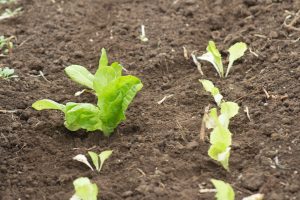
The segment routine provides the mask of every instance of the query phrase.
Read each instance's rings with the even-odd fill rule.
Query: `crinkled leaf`
[[[93,85],[94,75],[89,72],[85,67],[77,65],[72,65],[65,68],[65,70],[66,74],[74,81],[91,89],[93,89]]]
[[[97,68],[105,67],[103,66],[108,66],[108,59],[106,51],[103,47],[101,51],[101,56],[99,62],[99,67]]]
[[[111,150],[108,150],[104,151],[99,154],[100,162],[100,167],[98,171],[100,171],[101,170],[104,163],[106,159],[108,159],[111,155],[113,151]]]
[[[75,160],[85,164],[86,165],[93,171],[94,171],[93,167],[91,166],[87,159],[85,155],[81,154],[76,155],[74,158],[73,156],[73,160]]]
[[[230,119],[236,115],[238,114],[239,108],[238,104],[233,102],[223,102],[223,104],[222,102],[220,106],[221,108],[221,114],[224,114],[225,115]]]
[[[213,144],[218,143],[222,143],[226,146],[230,146],[232,142],[231,139],[231,135],[230,131],[226,128],[220,125],[219,126],[217,125],[218,126],[214,128],[210,135],[210,143]]]
[[[75,190],[75,195],[81,199],[82,200],[97,200],[98,190],[98,188],[96,184],[92,184],[90,180],[88,178],[84,177],[79,177],[81,178],[77,178],[73,183]]]
[[[85,103],[72,103],[72,102],[66,104],[65,119],[65,125],[68,129],[72,131],[76,131],[80,129],[84,129],[88,131],[102,130],[101,129],[100,112],[98,107],[94,106],[93,104]]]
[[[211,145],[208,151],[208,155],[213,159],[219,162],[225,168],[223,169],[229,170],[229,164],[230,148],[225,146],[223,143],[217,143],[212,145]]]
[[[208,52],[202,55],[203,56],[198,57],[198,59],[207,61],[211,63],[214,67],[218,73],[220,77],[223,77],[224,75],[224,71],[222,62],[222,58],[220,53],[217,48],[214,42],[213,41],[209,41],[209,43],[206,49],[207,51]]]
[[[64,112],[65,110],[65,106],[56,102],[52,100],[46,99],[42,99],[44,100],[39,100],[32,104],[32,107],[37,110],[52,109],[56,110],[60,110]]]
[[[201,82],[204,88],[207,92],[210,92],[214,99],[218,106],[219,104],[220,106],[221,100],[222,102],[223,97],[220,93],[218,88],[214,86],[214,85],[211,81],[203,79],[198,80]]]
[[[230,186],[231,185],[220,180],[212,179],[211,180],[212,182],[217,191],[216,196],[215,196],[217,200],[234,200],[235,196],[235,194],[233,188]]]
[[[95,78],[93,82],[94,90],[96,91],[97,95],[101,95],[106,86],[108,85],[114,80],[121,76],[118,66],[114,65],[114,67],[108,66],[103,66],[97,70],[96,75],[95,73]]]
[[[125,120],[125,112],[128,106],[133,99],[136,94],[143,86],[140,80],[136,77],[128,75],[130,76],[122,76],[112,82],[104,88],[102,93],[98,97],[98,106],[100,110],[100,118],[102,122],[102,130],[106,136],[110,135],[121,121]]]
[[[229,53],[229,62],[226,73],[225,77],[227,77],[229,73],[230,69],[231,69],[234,62],[236,60],[243,56],[246,50],[247,50],[247,46],[246,44],[242,42],[238,42],[233,45],[228,49]]]
[[[95,153],[91,151],[88,151],[89,156],[90,156],[95,167],[98,172],[99,170],[99,159],[98,154]]]

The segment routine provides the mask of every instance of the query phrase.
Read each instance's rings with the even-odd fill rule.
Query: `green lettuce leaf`
[[[101,124],[100,115],[100,109],[92,104],[86,103],[73,103],[71,102],[66,104],[65,117],[65,125],[68,129],[72,131],[76,131],[80,129],[86,129],[84,130],[90,131],[101,130],[102,122]]]
[[[84,177],[79,177],[81,178],[77,178],[73,183],[75,190],[75,196],[82,200],[97,200],[98,190],[98,188],[96,184],[92,184],[90,180],[88,178]]]
[[[242,42],[238,42],[233,45],[228,49],[229,55],[229,62],[226,73],[225,77],[227,77],[229,73],[230,69],[231,69],[234,62],[236,60],[243,56],[246,50],[247,50],[247,46],[246,44]]]
[[[235,198],[235,194],[233,188],[230,186],[231,185],[220,180],[212,179],[211,180],[211,181],[216,189],[217,191],[216,196],[215,196],[217,200],[234,200]]]
[[[218,74],[220,77],[224,77],[224,70],[222,62],[222,58],[220,53],[215,44],[213,41],[209,41],[207,48],[206,47],[207,53],[203,54],[202,56],[198,57],[198,59],[207,61],[211,63],[214,67],[218,73]]]
[[[222,102],[223,97],[220,93],[218,88],[214,86],[214,85],[211,81],[203,79],[198,80],[201,82],[204,88],[207,92],[210,92],[214,99],[218,106],[219,104],[220,106],[221,100]]]
[[[99,170],[99,156],[95,153],[91,151],[88,151],[89,156],[90,156],[95,167],[98,172]]]
[[[62,104],[60,104],[52,100],[46,99],[42,99],[44,100],[39,100],[32,104],[32,107],[37,110],[43,110],[47,109],[60,110],[63,112],[65,111],[65,106]]]
[[[121,71],[118,67],[105,66],[101,66],[97,71],[95,75],[95,78],[93,82],[93,87],[97,94],[100,95],[104,92],[103,91],[106,87],[108,85],[114,80],[120,77],[122,68],[121,67]]]
[[[100,166],[98,171],[100,171],[101,170],[104,163],[111,155],[113,151],[111,150],[108,150],[104,151],[99,154],[100,162]]]
[[[103,89],[101,94],[98,94],[98,102],[97,104],[100,110],[100,118],[102,122],[102,130],[105,135],[109,136],[117,126],[120,122],[126,119],[125,114],[125,110],[126,112],[128,106],[135,96],[138,91],[141,90],[142,86],[143,86],[140,80],[136,77],[128,75],[129,76],[122,76],[114,80],[108,85]]]
[[[93,89],[93,85],[94,75],[89,72],[85,67],[78,65],[72,65],[65,68],[65,70],[66,74],[74,81],[91,89]]]
[[[103,47],[101,51],[101,56],[99,60],[99,64],[98,68],[105,67],[103,66],[108,66],[108,59],[106,51]]]

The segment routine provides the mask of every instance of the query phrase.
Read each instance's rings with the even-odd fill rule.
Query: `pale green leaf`
[[[99,65],[98,69],[105,66],[108,66],[108,59],[106,51],[103,47],[101,51],[101,56],[99,61]]]
[[[98,154],[95,153],[91,151],[88,151],[89,156],[90,156],[95,167],[98,172],[100,168],[99,167],[99,159]]]
[[[93,80],[93,85],[94,89],[98,95],[101,95],[106,86],[107,86],[114,80],[121,76],[119,68],[117,68],[117,66],[112,67],[110,66],[102,66],[102,67],[98,69],[95,75],[94,82]]]
[[[247,46],[246,44],[242,42],[238,42],[233,45],[228,49],[229,55],[229,63],[227,69],[227,71],[225,77],[227,77],[229,73],[230,69],[231,69],[234,62],[236,60],[243,56],[246,50],[247,50]]]
[[[209,41],[209,43],[206,49],[207,51],[208,52],[202,55],[203,56],[198,57],[198,59],[207,61],[211,63],[214,67],[218,73],[220,77],[224,77],[224,71],[222,62],[222,58],[220,53],[217,48],[214,42],[213,41]]]
[[[75,195],[81,199],[82,200],[97,200],[98,190],[98,188],[96,184],[92,184],[90,180],[88,178],[84,177],[79,177],[81,178],[77,178],[73,183],[75,190]]]
[[[229,164],[230,148],[225,146],[223,143],[216,143],[212,145],[211,145],[208,151],[208,155],[214,160],[218,161],[228,172],[229,170]]]
[[[234,200],[235,198],[235,194],[233,188],[230,186],[231,185],[220,180],[212,179],[211,180],[212,182],[217,191],[217,192],[216,196],[215,196],[217,200]]]
[[[84,129],[88,131],[90,131],[101,130],[102,124],[100,118],[100,113],[99,108],[93,105],[94,104],[84,103],[73,103],[71,102],[66,104],[65,117],[65,125],[68,129],[72,131],[76,131],[80,129]]]
[[[101,170],[104,163],[111,155],[113,151],[111,150],[108,150],[104,151],[99,154],[100,162],[100,167],[98,171],[100,171]]]
[[[228,118],[229,119],[230,119],[236,115],[238,114],[239,108],[238,104],[233,102],[223,102],[223,104],[222,102],[220,106],[221,108],[221,114],[223,114],[227,116]]]
[[[32,104],[32,107],[37,110],[42,110],[49,109],[60,110],[64,112],[65,110],[65,106],[56,102],[52,100],[46,99],[42,99],[44,100],[39,100]]]
[[[108,85],[104,88],[101,94],[98,94],[98,102],[97,104],[100,110],[100,118],[102,122],[102,130],[105,135],[109,136],[117,126],[120,122],[126,119],[125,114],[127,108],[129,104],[133,99],[137,92],[142,88],[142,84],[140,80],[136,77],[128,75],[129,76],[122,76],[114,80]]]
[[[70,66],[65,68],[65,71],[68,76],[74,81],[91,89],[93,89],[93,85],[94,75],[93,75],[84,67],[77,65],[72,65]]]
[[[222,102],[223,97],[220,93],[218,88],[214,86],[214,85],[211,81],[203,79],[198,80],[201,82],[204,88],[207,92],[210,92],[214,99],[218,106],[219,104],[220,106],[221,100]]]

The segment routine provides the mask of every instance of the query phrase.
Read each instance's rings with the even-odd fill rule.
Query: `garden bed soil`
[[[300,88],[299,31],[287,29],[282,25],[286,16],[297,12],[300,7],[299,1],[261,0],[220,0],[216,1],[200,0],[82,0],[66,1],[25,0],[18,3],[24,9],[20,16],[0,22],[0,35],[16,35],[15,48],[10,56],[0,60],[1,65],[14,68],[20,78],[0,81],[0,110],[15,110],[13,113],[0,112],[0,199],[6,200],[29,199],[69,199],[73,193],[72,180],[82,176],[88,177],[99,186],[101,200],[128,199],[132,200],[151,199],[214,199],[214,193],[199,193],[200,188],[212,188],[210,178],[225,180],[233,186],[237,199],[259,192],[265,194],[267,200],[300,200],[300,165],[299,98]],[[63,69],[70,64],[80,64],[95,72],[101,47],[106,47],[111,61],[120,61],[128,71],[124,74],[132,74],[141,78],[144,87],[127,110],[127,120],[119,126],[110,138],[106,138],[99,132],[70,132],[64,127],[62,113],[55,111],[34,111],[30,105],[38,99],[49,98],[65,104],[69,101],[80,102],[95,102],[95,98],[88,93],[75,98],[74,93],[83,88],[67,79]],[[225,99],[237,102],[241,107],[239,114],[232,122],[230,128],[234,134],[230,162],[230,174],[207,156],[209,142],[199,142],[199,132],[204,108],[209,104],[213,105],[213,99],[203,89],[199,82],[200,78],[212,80],[221,91]],[[191,59],[186,60],[183,53],[183,45],[190,52],[197,50],[198,55],[204,52],[209,39],[215,41],[223,56],[227,55],[226,49],[236,41],[245,41],[253,53],[248,51],[242,59],[236,62],[228,78],[220,79],[210,64],[201,63],[205,75],[201,76]],[[100,174],[93,172],[81,163],[72,160],[72,156],[92,150],[98,152],[107,149],[113,150],[113,155],[105,164]],[[141,24],[145,24],[148,42],[144,43],[138,39]],[[168,95],[173,95],[160,105],[156,102]],[[243,110],[249,108],[250,121]],[[39,76],[39,71],[43,72],[45,78]],[[269,94],[269,99],[263,89]]]

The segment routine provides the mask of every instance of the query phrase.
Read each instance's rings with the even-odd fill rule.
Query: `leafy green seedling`
[[[7,38],[3,36],[0,36],[0,55],[6,55],[11,52],[14,46],[12,41],[14,38],[14,36],[12,36]]]
[[[234,200],[235,198],[235,194],[233,189],[230,184],[224,182],[220,180],[212,179],[211,180],[211,181],[216,189],[217,191],[216,196],[215,196],[217,200]]]
[[[230,69],[231,69],[234,62],[235,61],[244,55],[245,51],[247,50],[247,46],[245,43],[241,42],[236,43],[233,45],[228,49],[229,55],[229,63],[227,69],[226,74],[225,74],[221,55],[214,42],[213,41],[209,41],[207,48],[206,47],[207,52],[198,58],[198,59],[207,61],[211,63],[214,67],[218,73],[218,74],[221,78],[226,77],[228,76]]]
[[[219,93],[219,89],[215,87],[211,81],[207,80],[199,80],[202,84],[205,90],[211,93],[215,100],[219,108],[219,110],[216,108],[211,108],[208,114],[205,119],[205,125],[207,129],[212,129],[210,136],[210,141],[211,145],[209,149],[208,154],[211,158],[221,163],[222,166],[227,170],[229,170],[229,162],[230,152],[232,141],[232,135],[229,129],[229,123],[231,118],[238,114],[239,107],[236,103],[232,102],[227,102],[223,100],[223,96]]]
[[[93,164],[95,168],[98,172],[100,172],[104,163],[111,155],[113,151],[111,150],[107,150],[102,152],[98,155],[97,153],[90,151],[88,153],[91,158]],[[73,158],[73,159],[83,163],[87,165],[93,172],[94,170],[94,169],[88,161],[88,160],[85,155],[81,154],[78,155]],[[100,158],[100,163],[99,161]]]
[[[5,10],[0,16],[0,21],[5,19],[13,17],[21,13],[22,8],[20,7],[18,8],[17,8],[14,10],[9,9],[5,9]]]
[[[7,67],[3,68],[4,69],[0,68],[0,78],[7,79],[13,78],[17,78],[19,76],[15,75],[14,74],[14,69],[11,69]]]
[[[148,42],[148,38],[146,37],[145,30],[145,26],[143,25],[141,25],[141,35],[139,37],[142,42]]]
[[[96,184],[90,183],[92,182],[88,179],[90,178],[83,177],[79,177],[81,178],[77,178],[73,183],[75,189],[75,193],[70,200],[97,200],[98,192],[98,188]]]
[[[15,0],[0,0],[0,4],[7,4],[14,3],[17,1]]]
[[[74,81],[92,90],[92,92],[96,95],[98,100],[96,105],[88,103],[75,103],[71,102],[63,105],[47,99],[39,100],[31,106],[37,110],[54,109],[64,112],[65,116],[65,127],[72,131],[76,131],[82,129],[89,131],[101,130],[106,136],[110,136],[119,123],[126,120],[125,113],[130,103],[143,86],[142,82],[137,77],[129,75],[125,76],[122,76],[122,67],[119,63],[115,62],[109,66],[105,49],[102,49],[102,53],[100,59],[98,69],[94,75],[91,73],[84,67],[77,65],[71,65],[65,69],[66,74]]]

